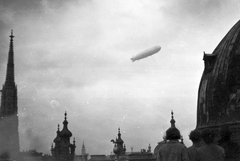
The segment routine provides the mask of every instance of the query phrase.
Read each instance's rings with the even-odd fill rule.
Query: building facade
[[[10,40],[10,45],[9,49],[7,66],[6,77],[5,83],[3,84],[1,92],[1,99],[0,120],[0,157],[1,159],[20,160],[19,154],[20,148],[19,141],[18,124],[19,126],[18,114],[17,91],[17,87],[15,83],[14,72],[14,57],[13,40],[14,36],[13,35],[13,31],[11,31]]]

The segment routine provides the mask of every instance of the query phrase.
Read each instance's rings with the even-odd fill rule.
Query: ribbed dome
[[[205,67],[200,84],[198,94],[197,123],[197,127],[214,126],[219,125],[223,123],[230,123],[240,121],[240,21],[238,21],[230,30],[226,35],[221,41],[215,49],[212,54],[208,54],[204,53],[204,59]]]
[[[68,125],[67,116],[66,118],[67,114],[65,111],[65,120],[63,122],[63,128],[61,132],[59,134],[60,137],[71,137],[72,135],[72,133],[68,130],[67,123]]]
[[[238,60],[231,59],[236,55],[239,55],[240,53],[239,49],[240,45],[239,42],[240,36],[240,21],[238,21],[231,29],[226,35],[215,49],[213,52],[213,55],[216,55],[216,61],[213,70],[213,77],[216,78],[220,75],[222,75],[223,76],[222,81],[226,81],[228,75],[228,71],[231,70],[230,66],[228,65],[232,65],[233,62]]]

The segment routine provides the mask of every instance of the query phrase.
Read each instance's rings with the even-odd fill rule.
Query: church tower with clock
[[[19,142],[18,123],[19,125],[18,116],[17,95],[17,87],[15,83],[14,74],[14,59],[13,40],[14,36],[13,35],[13,31],[11,31],[10,39],[10,43],[8,57],[6,76],[6,78],[5,82],[2,87],[1,94],[1,98],[0,119],[0,159],[7,159],[19,161],[19,155],[20,147]]]

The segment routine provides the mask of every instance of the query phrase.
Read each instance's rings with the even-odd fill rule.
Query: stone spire
[[[13,34],[13,30],[11,30],[10,40],[9,52],[8,57],[7,69],[6,76],[5,86],[15,86],[14,73],[14,57],[13,42],[13,38],[14,38]]]
[[[18,110],[17,103],[17,88],[15,84],[14,77],[14,60],[13,41],[13,32],[11,29],[10,42],[8,58],[7,69],[6,74],[6,78],[5,82],[1,91],[2,93],[1,108],[0,113],[1,117],[8,116],[15,114],[17,114]]]

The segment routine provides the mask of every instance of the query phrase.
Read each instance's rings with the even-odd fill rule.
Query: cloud
[[[0,72],[5,73],[9,41],[10,29],[14,30],[15,71],[16,83],[18,88],[21,146],[25,148],[36,148],[43,153],[49,153],[49,148],[55,136],[58,122],[62,127],[63,115],[67,110],[70,130],[76,138],[79,153],[83,139],[90,154],[108,154],[113,147],[109,140],[116,137],[118,127],[122,128],[122,136],[128,148],[132,147],[136,150],[147,147],[149,143],[153,146],[162,139],[162,134],[170,125],[170,111],[174,110],[177,125],[186,139],[189,132],[195,127],[197,91],[203,68],[202,55],[203,51],[211,52],[224,35],[236,21],[239,3],[235,6],[233,0],[227,3],[218,1],[194,1],[178,0],[165,2],[157,0],[120,1],[116,0],[106,1],[91,0],[71,1],[56,0],[22,1],[6,1],[0,4],[0,32],[1,36],[0,43],[1,50],[0,59]],[[155,45],[160,45],[163,49],[153,56],[143,60],[132,63],[129,59],[138,52]],[[37,142],[42,142],[39,147],[26,142],[28,134]],[[4,74],[0,76],[2,83],[5,78]],[[182,111],[189,111],[183,116]],[[139,136],[133,136],[137,132]]]
[[[29,150],[37,150],[42,148],[46,146],[42,143],[42,142],[41,138],[36,134],[35,135],[31,129],[27,129],[26,132],[25,137],[26,135],[26,139],[29,145],[29,147],[28,145]]]

